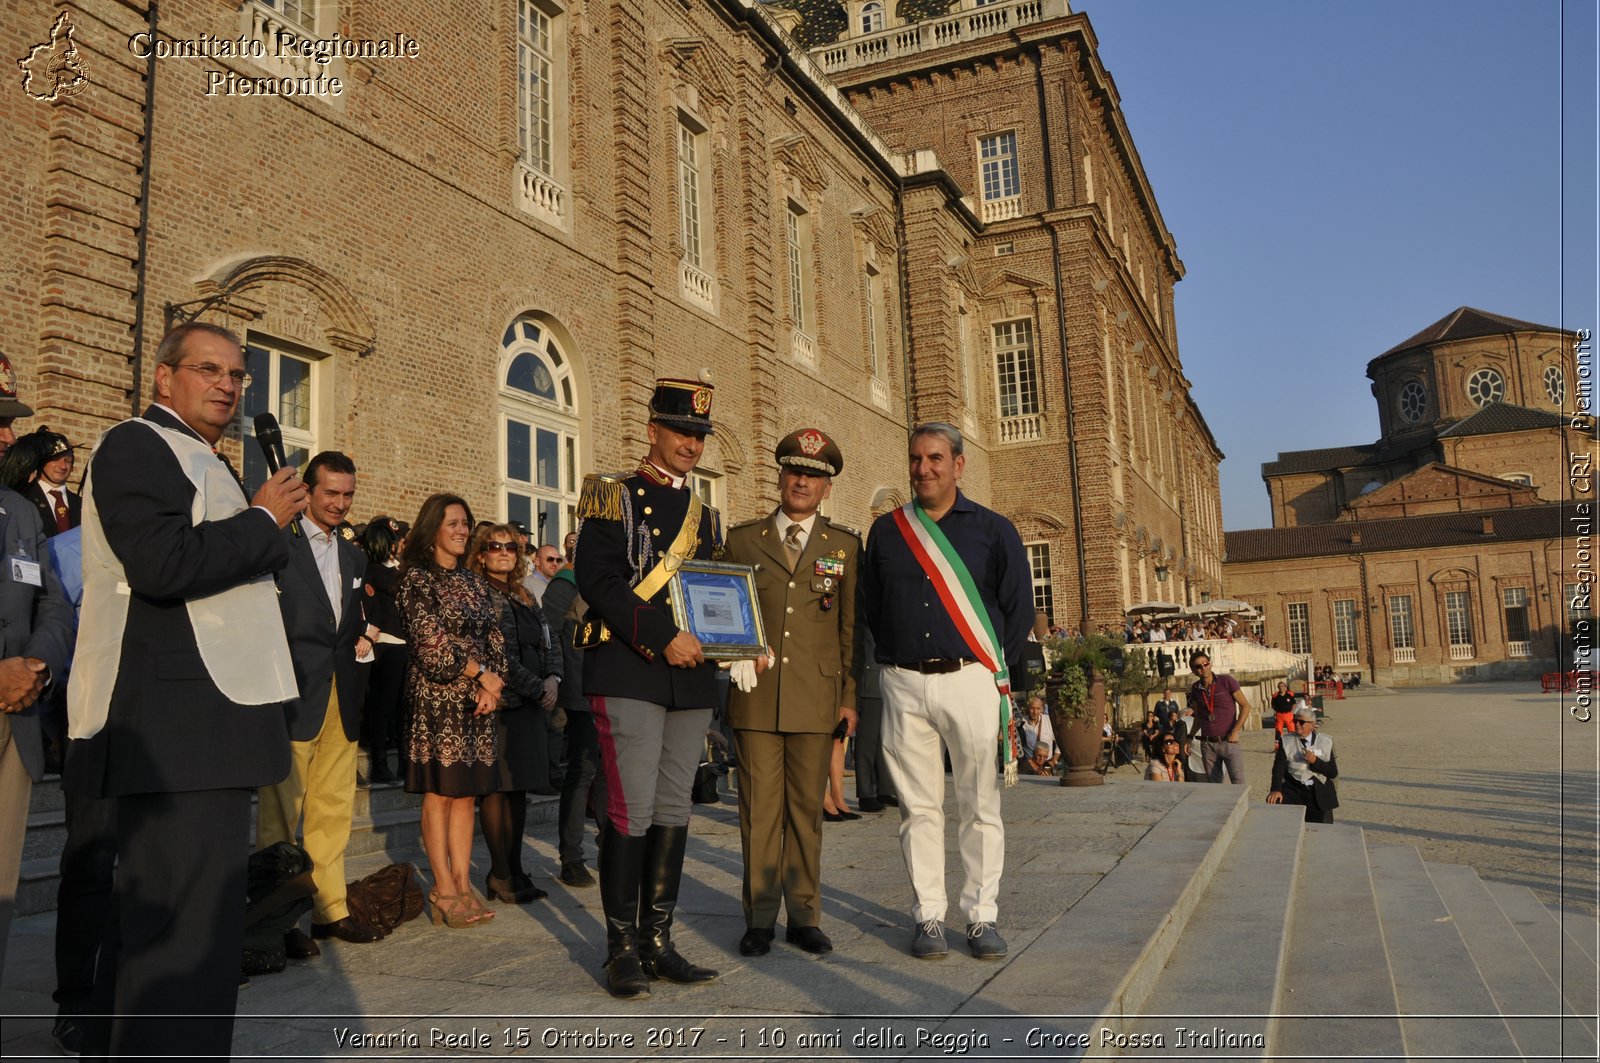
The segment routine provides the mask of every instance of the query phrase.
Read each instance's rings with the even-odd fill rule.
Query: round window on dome
[[[1472,373],[1468,381],[1466,390],[1469,398],[1475,405],[1481,408],[1491,403],[1501,401],[1504,396],[1504,379],[1498,371],[1486,367]]]
[[[1547,366],[1543,373],[1543,382],[1546,393],[1551,402],[1559,405],[1563,403],[1565,396],[1564,375],[1562,369],[1557,366]]]
[[[1401,416],[1407,423],[1417,423],[1423,416],[1426,409],[1426,390],[1419,381],[1412,380],[1405,383],[1400,390],[1398,403]]]

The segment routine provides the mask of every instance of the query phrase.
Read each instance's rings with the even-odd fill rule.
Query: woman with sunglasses
[[[509,524],[487,524],[476,531],[466,566],[486,578],[492,589],[506,651],[506,685],[495,721],[500,752],[498,790],[479,799],[479,817],[491,863],[484,889],[489,898],[507,903],[523,904],[546,897],[548,892],[536,886],[522,865],[528,790],[551,792],[547,745],[548,711],[553,707],[562,670],[561,654],[524,582],[530,562],[515,528]]]
[[[1170,782],[1188,782],[1192,781],[1189,771],[1181,752],[1182,747],[1178,737],[1170,732],[1160,736],[1157,752],[1150,761],[1145,775],[1146,780]]]

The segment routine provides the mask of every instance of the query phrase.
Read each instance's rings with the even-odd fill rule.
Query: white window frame
[[[1389,625],[1391,649],[1399,650],[1403,649],[1416,650],[1415,618],[1413,597],[1409,594],[1398,594],[1389,596]]]
[[[1532,624],[1530,612],[1530,596],[1527,586],[1510,586],[1501,588],[1501,602],[1505,632],[1505,637],[1509,648],[1512,644],[1523,643],[1523,653],[1511,651],[1510,656],[1527,656],[1526,645],[1531,640]],[[1520,625],[1520,633],[1515,630],[1514,613],[1520,611],[1520,617],[1515,619]]]
[[[1020,318],[995,323],[992,329],[997,406],[997,415],[1003,419],[1025,416],[1036,416],[1042,413],[1042,400],[1036,342],[1032,318]]]
[[[1053,591],[1050,551],[1049,544],[1042,542],[1030,542],[1024,544],[1029,564],[1032,598],[1035,611],[1044,611],[1050,623],[1054,624]]]
[[[1474,406],[1481,409],[1492,403],[1504,401],[1506,393],[1505,375],[1498,369],[1491,366],[1485,366],[1472,371],[1465,384],[1465,394]],[[1484,394],[1481,402],[1479,392]]]
[[[979,185],[982,202],[990,202],[1020,196],[1020,167],[1017,150],[1016,130],[1007,130],[978,138],[978,152],[980,167]]]
[[[882,277],[875,264],[869,261],[863,265],[863,287],[865,322],[865,334],[868,371],[874,379],[882,379],[884,375],[883,341],[882,329],[884,313],[881,304],[881,291]]]
[[[517,0],[518,120],[518,141],[521,158],[531,168],[548,177],[554,177],[555,136],[556,22],[560,9],[553,11],[539,0]]]
[[[795,329],[810,336],[814,334],[816,325],[815,316],[811,253],[812,240],[810,215],[804,206],[790,198],[786,204],[786,238],[792,324]]]
[[[882,0],[868,0],[861,9],[860,24],[860,29],[863,34],[869,34],[881,31],[886,28],[886,18],[885,7]]]
[[[698,467],[691,471],[687,479],[689,487],[700,500],[720,513],[724,507],[725,478],[720,471]]]
[[[1443,601],[1445,613],[1447,642],[1451,649],[1452,658],[1461,659],[1457,647],[1464,647],[1470,651],[1474,643],[1471,609],[1471,595],[1469,590],[1444,591]],[[1464,656],[1471,657],[1470,652]]]
[[[1311,650],[1311,638],[1309,614],[1309,602],[1286,602],[1286,627],[1289,652],[1297,654],[1309,654]]]
[[[677,155],[680,237],[685,259],[691,266],[709,272],[709,241],[704,223],[705,205],[704,159],[707,140],[706,131],[680,112],[677,130]]]
[[[290,465],[301,468],[317,453],[321,416],[322,384],[324,356],[256,334],[248,334],[244,343],[247,368],[253,379],[239,405],[243,442],[243,466],[241,473],[247,492],[253,494],[265,479],[265,464],[259,445],[255,442],[254,415],[248,396],[260,389],[262,394],[271,398],[263,412],[270,412],[278,419],[283,437],[283,447]],[[305,379],[305,423],[301,423],[285,405],[279,390],[285,358],[309,367]],[[269,356],[266,372],[251,366],[251,355],[256,350]]]
[[[283,18],[308,34],[315,32],[317,25],[317,8],[320,0],[256,0],[263,6],[274,11]]]
[[[1335,663],[1341,667],[1348,667],[1357,662],[1359,654],[1359,640],[1356,622],[1356,601],[1352,599],[1334,599],[1331,603],[1334,635]]]
[[[559,526],[542,532],[543,542],[559,546],[566,533],[576,529],[576,508],[580,486],[579,455],[582,425],[571,355],[558,340],[546,322],[524,314],[512,322],[501,342],[497,381],[499,415],[497,419],[498,481],[498,511],[501,520],[520,519],[527,523],[531,539],[542,538],[536,522],[542,503],[554,504]],[[554,400],[509,385],[508,378],[514,364],[521,355],[530,355],[550,374]],[[511,477],[510,426],[514,422],[529,428],[529,480]],[[539,483],[538,467],[538,434],[541,430],[556,435],[556,486]],[[528,515],[513,514],[513,494],[528,499]]]

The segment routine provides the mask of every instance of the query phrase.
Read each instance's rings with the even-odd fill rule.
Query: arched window
[[[565,533],[576,528],[575,511],[579,486],[578,461],[579,420],[571,362],[546,325],[529,314],[515,320],[503,335],[499,389],[502,452],[501,469],[501,506],[504,519],[524,522],[535,545],[545,543],[559,546]]]
[[[861,22],[861,33],[873,33],[884,29],[885,25],[884,5],[878,0],[871,0],[862,7]]]

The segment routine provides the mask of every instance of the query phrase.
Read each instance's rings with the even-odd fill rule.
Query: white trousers
[[[998,695],[991,672],[973,663],[954,673],[926,675],[888,665],[881,670],[884,711],[882,730],[883,756],[900,798],[900,844],[915,896],[914,920],[944,920],[948,905],[945,880],[944,772],[940,740],[949,749],[958,816],[959,847],[965,876],[959,904],[969,923],[996,921],[998,889],[1004,863],[1004,837],[998,769]]]

